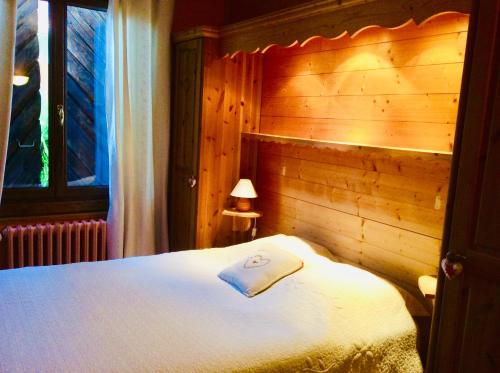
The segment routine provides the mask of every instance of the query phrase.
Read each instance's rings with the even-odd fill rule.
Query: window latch
[[[62,104],[58,104],[60,105],[57,105],[57,111],[59,119],[59,123],[62,128],[64,126],[64,122],[65,118],[64,108]]]

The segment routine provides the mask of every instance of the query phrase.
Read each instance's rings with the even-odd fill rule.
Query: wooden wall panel
[[[258,205],[265,215],[259,221],[261,235],[281,233],[298,235],[325,245],[344,260],[367,268],[394,280],[415,292],[419,275],[437,274],[448,189],[450,167],[468,27],[468,16],[451,13],[437,16],[420,26],[412,22],[393,30],[374,27],[362,31],[352,39],[348,34],[334,40],[315,37],[302,47],[272,47],[264,56],[260,133],[274,136],[262,136],[258,149],[257,175]],[[337,141],[367,146],[338,145],[309,141],[310,145],[301,139]]]
[[[258,132],[260,119],[260,103],[262,64],[262,55],[239,54],[233,58],[215,59],[204,66],[204,83],[202,125],[200,137],[200,155],[197,233],[197,247],[211,247],[230,243],[231,235],[231,219],[222,215],[222,210],[229,204],[229,194],[239,178],[240,172],[240,162],[241,132]]]
[[[440,148],[451,151],[453,146],[455,127],[455,123],[438,124],[425,122],[387,121],[379,121],[344,119],[310,118],[270,117],[261,117],[260,129],[264,133],[275,135],[285,135],[293,137],[305,137],[311,139],[318,139],[333,138],[341,142],[350,142],[354,140],[359,143],[370,143],[382,146],[392,146],[396,143],[395,139],[405,139],[404,145],[409,148],[434,150]],[[422,129],[425,129],[426,137],[422,136]]]
[[[379,146],[392,146],[440,151],[452,151],[468,25],[468,16],[454,13],[438,16],[418,27],[412,22],[397,29],[391,30],[375,27],[361,31],[354,39],[347,35],[335,40],[315,38],[303,47],[272,48],[265,54],[262,99],[262,117],[261,133],[350,142]]]
[[[426,36],[419,38],[410,38],[406,40],[387,41],[364,45],[351,46],[347,45],[343,48],[329,48],[325,46],[318,52],[303,54],[293,54],[286,56],[283,52],[280,57],[282,62],[278,66],[269,53],[266,60],[266,73],[279,71],[279,76],[290,76],[313,74],[326,74],[388,68],[386,69],[463,62],[465,46],[467,36],[466,31],[448,33],[440,35]],[[416,28],[415,24],[409,24],[398,31],[403,32],[405,28]],[[363,32],[378,33],[380,29],[368,29]],[[342,38],[351,39],[347,35]],[[328,43],[328,39],[324,39],[324,43]],[[419,27],[429,27],[427,24]],[[337,39],[329,42],[336,43]],[[455,16],[462,17],[469,18],[464,16]]]
[[[393,123],[403,122],[410,120],[420,123],[429,123],[435,125],[455,122],[457,110],[459,94],[425,94],[420,97],[394,94],[395,95],[371,95],[345,96],[339,95],[323,97],[312,96],[290,97],[267,97],[262,104],[262,115],[268,117],[317,118],[325,118],[332,119],[333,126],[336,120],[357,120],[381,122],[391,121]],[[394,139],[395,144],[403,145],[398,139]],[[447,143],[444,149],[437,150],[449,151]],[[422,129],[421,136],[425,137],[425,129]],[[356,139],[350,140],[357,143]],[[368,145],[379,145],[369,143]],[[335,140],[329,138],[325,140]]]
[[[258,207],[265,212],[259,223],[261,235],[281,233],[298,235],[325,245],[345,260],[361,265],[404,284],[409,288],[416,288],[418,276],[425,274],[436,274],[440,247],[448,185],[450,156],[389,150],[369,151],[364,148],[341,152],[334,149],[318,149],[284,144],[260,143],[257,173]],[[434,172],[424,172],[428,168]]]

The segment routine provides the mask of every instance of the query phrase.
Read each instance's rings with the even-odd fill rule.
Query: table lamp
[[[237,198],[236,209],[243,212],[251,210],[251,203],[250,198],[256,198],[257,194],[250,179],[240,179],[230,194],[232,196]]]

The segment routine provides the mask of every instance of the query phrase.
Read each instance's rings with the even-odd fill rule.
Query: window
[[[105,72],[106,30],[106,13],[107,1],[95,0],[18,0],[15,65],[15,75],[28,76],[28,81],[14,83],[9,141],[4,184],[4,196],[0,213],[5,216],[29,213],[55,213],[106,210],[108,187],[108,163],[104,76]]]

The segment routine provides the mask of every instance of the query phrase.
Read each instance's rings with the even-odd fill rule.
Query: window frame
[[[49,186],[45,188],[4,188],[0,208],[0,218],[9,217],[64,214],[68,213],[95,212],[107,211],[108,206],[108,196],[109,186],[85,186],[71,187],[67,186],[67,158],[66,137],[67,125],[62,126],[58,125],[57,104],[63,105],[65,114],[67,113],[66,100],[66,40],[67,6],[74,6],[99,10],[107,10],[109,0],[46,0],[49,4],[49,80],[48,84],[50,100],[48,104],[49,120]]]

